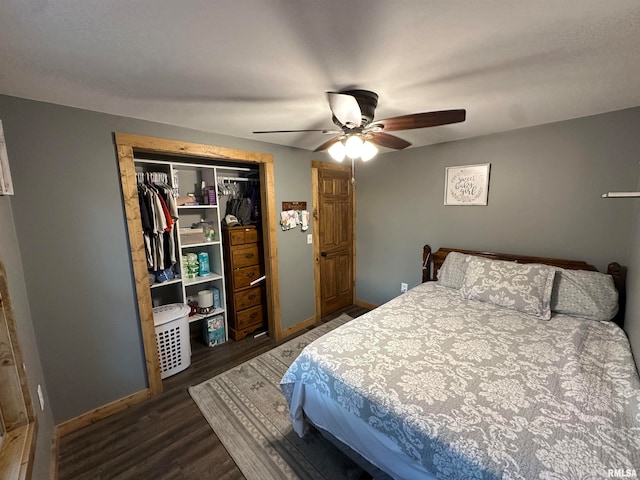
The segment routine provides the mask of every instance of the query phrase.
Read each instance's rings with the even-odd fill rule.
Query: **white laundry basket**
[[[173,375],[180,372],[189,367],[191,360],[191,349],[188,316],[191,308],[186,305],[178,303],[160,306],[153,309],[154,320],[161,375],[162,379]]]

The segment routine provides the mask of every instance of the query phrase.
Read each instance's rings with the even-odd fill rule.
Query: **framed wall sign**
[[[11,176],[9,166],[8,157],[2,125],[2,121],[0,119],[0,195],[12,195],[14,194]]]
[[[444,205],[487,205],[488,195],[490,163],[473,165],[446,167],[445,182]]]

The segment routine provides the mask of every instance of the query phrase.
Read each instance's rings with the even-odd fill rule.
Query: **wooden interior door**
[[[353,200],[353,193],[350,170],[320,167],[318,171],[317,194],[317,222],[318,254],[317,259],[319,274],[320,308],[320,316],[324,317],[345,307],[353,304],[354,294],[353,230],[354,219]]]

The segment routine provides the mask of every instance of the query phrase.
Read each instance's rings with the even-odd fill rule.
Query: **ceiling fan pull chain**
[[[352,165],[351,167],[351,171],[352,175],[351,176],[351,180],[352,186],[355,186],[355,160],[352,156],[351,161]]]

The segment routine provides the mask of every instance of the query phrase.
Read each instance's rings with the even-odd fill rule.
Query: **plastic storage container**
[[[191,309],[186,305],[178,303],[160,306],[153,309],[154,320],[161,375],[162,379],[166,378],[182,371],[190,366],[191,358],[191,349],[188,317]]]

